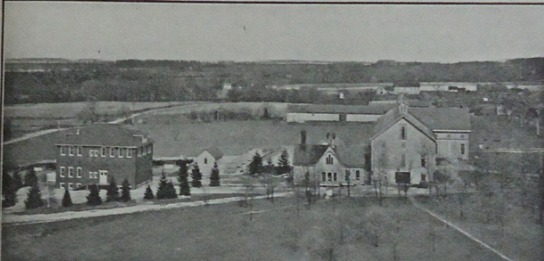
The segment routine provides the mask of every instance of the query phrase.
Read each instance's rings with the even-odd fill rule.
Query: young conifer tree
[[[123,202],[126,202],[131,200],[130,190],[130,186],[128,181],[129,180],[125,179],[122,184],[121,192],[121,196],[120,200]]]
[[[106,202],[118,201],[119,199],[119,190],[116,183],[114,178],[112,177],[109,185],[107,189],[107,195]]]
[[[144,199],[147,200],[151,200],[155,198],[152,190],[149,185],[148,185],[145,191],[144,195]]]
[[[213,169],[212,169],[210,177],[210,186],[220,186],[220,174],[217,163],[214,163]]]
[[[99,189],[97,185],[93,184],[91,185],[89,185],[89,195],[85,198],[87,198],[87,204],[93,206],[99,205],[102,204],[102,200],[99,194]]]
[[[33,186],[32,186],[27,195],[27,199],[24,201],[26,209],[31,209],[43,206],[44,202],[41,197],[41,193],[39,188],[37,185]]]
[[[195,164],[192,170],[191,176],[192,178],[192,187],[201,187],[202,185],[201,181],[202,177],[202,175],[198,166],[198,164]]]
[[[71,196],[69,191],[66,187],[65,190],[65,191],[62,201],[62,206],[65,207],[69,207],[73,205],[71,198]]]

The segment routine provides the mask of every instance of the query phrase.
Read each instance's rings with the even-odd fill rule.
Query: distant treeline
[[[352,62],[322,63],[228,62],[169,61],[161,60],[123,60],[112,62],[101,61],[9,63],[6,64],[5,82],[5,102],[9,104],[28,102],[63,102],[93,100],[134,101],[172,101],[195,100],[215,100],[221,98],[233,101],[284,101],[295,102],[316,101],[312,95],[319,95],[310,90],[294,91],[278,91],[265,88],[267,86],[303,83],[345,83],[390,82],[400,85],[422,82],[444,81],[467,82],[501,82],[532,81],[544,79],[544,58],[513,59],[505,62],[468,62],[447,64],[431,63],[380,61],[372,64]],[[221,93],[222,84],[226,82],[231,83],[235,88],[228,93]],[[359,94],[363,100],[368,100],[367,94]]]

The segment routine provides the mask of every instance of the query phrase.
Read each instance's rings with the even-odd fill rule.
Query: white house
[[[206,180],[209,179],[210,175],[215,163],[217,163],[219,168],[220,164],[220,160],[221,160],[223,156],[223,153],[216,147],[212,147],[202,151],[194,160],[198,165],[203,177],[202,180]]]
[[[301,144],[294,146],[293,169],[294,180],[296,184],[302,184],[306,179],[311,182],[316,182],[321,186],[326,186],[355,185],[361,185],[368,181],[370,176],[365,171],[365,164],[367,156],[367,146],[343,146],[335,145],[334,138],[329,138],[329,144],[305,144],[305,133],[302,133]]]

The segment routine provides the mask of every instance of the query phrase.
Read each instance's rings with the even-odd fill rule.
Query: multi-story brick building
[[[153,141],[145,134],[129,126],[114,124],[99,123],[88,126],[70,129],[56,145],[57,151],[57,165],[56,186],[61,187],[67,187],[73,189],[93,184],[102,185],[107,185],[113,176],[119,185],[126,178],[131,187],[135,187],[152,179],[152,167]]]

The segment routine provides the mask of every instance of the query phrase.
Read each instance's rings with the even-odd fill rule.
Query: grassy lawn
[[[445,198],[434,198],[431,200],[423,200],[425,206],[449,220],[474,236],[490,245],[514,260],[541,260],[544,256],[544,234],[542,225],[536,224],[536,214],[529,209],[507,203],[502,207],[494,204],[491,208],[484,206],[495,203],[486,201],[495,199],[483,199],[476,194],[465,196],[462,207],[459,202],[459,197],[455,195],[450,195]],[[461,218],[461,208],[463,212],[463,217]],[[490,218],[486,218],[489,212]]]
[[[481,248],[452,229],[443,226],[405,201],[387,199],[383,207],[378,207],[371,198],[336,201],[328,200],[319,201],[309,209],[300,204],[298,209],[295,198],[276,199],[275,203],[264,200],[254,200],[253,215],[247,213],[252,209],[240,207],[235,203],[205,207],[198,207],[106,217],[67,221],[55,223],[18,226],[2,226],[2,260],[218,260],[393,260],[395,255],[401,260],[499,260],[497,256]],[[385,226],[376,233],[370,226],[369,212],[380,212]],[[379,243],[377,247],[372,244],[369,235],[374,233],[379,236]]]

